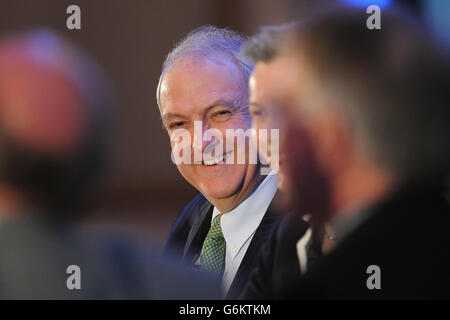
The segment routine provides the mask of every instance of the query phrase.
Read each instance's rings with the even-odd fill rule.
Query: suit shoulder
[[[166,242],[164,251],[170,250],[176,248],[183,248],[187,238],[190,230],[196,218],[207,208],[212,206],[202,194],[199,194],[184,207],[180,212],[173,223],[169,232]]]
[[[201,194],[199,194],[184,207],[178,215],[174,223],[174,225],[179,223],[188,222],[192,222],[192,219],[196,217],[196,214],[200,213],[205,207],[206,206],[211,206],[211,205],[205,197]]]
[[[279,240],[282,238],[291,238],[297,242],[305,233],[309,227],[309,224],[296,212],[289,212],[283,217],[279,223],[276,228],[276,236]]]

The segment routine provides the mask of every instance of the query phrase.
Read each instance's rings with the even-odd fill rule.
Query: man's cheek
[[[177,165],[177,169],[178,169],[180,173],[186,181],[195,186],[196,186],[196,180],[195,174],[193,169],[193,165],[179,164],[181,165]]]
[[[182,129],[178,129],[170,133],[171,157],[172,162],[177,165],[184,164],[192,164],[193,162],[192,138],[192,134],[188,130]]]

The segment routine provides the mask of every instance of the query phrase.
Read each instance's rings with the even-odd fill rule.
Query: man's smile
[[[205,158],[202,162],[203,165],[206,166],[211,166],[216,165],[221,163],[231,155],[232,151],[229,151],[216,157],[212,159],[206,160]]]

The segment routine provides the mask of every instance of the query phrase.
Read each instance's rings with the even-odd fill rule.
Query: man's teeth
[[[230,151],[226,153],[216,157],[214,159],[208,160],[203,160],[203,164],[207,166],[209,166],[213,165],[218,164],[229,157],[231,153],[231,151]]]

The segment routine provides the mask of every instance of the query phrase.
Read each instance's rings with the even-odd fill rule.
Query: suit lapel
[[[195,261],[200,253],[204,240],[210,228],[213,209],[213,205],[206,200],[199,208],[198,213],[193,220],[191,228],[188,235],[183,255],[185,260],[189,262],[195,262]]]
[[[239,267],[234,279],[226,296],[226,299],[237,299],[240,295],[249,278],[251,271],[257,266],[261,249],[261,248],[267,240],[270,233],[273,228],[274,224],[278,219],[278,215],[274,211],[271,204],[265,214],[253,237],[249,246]]]

